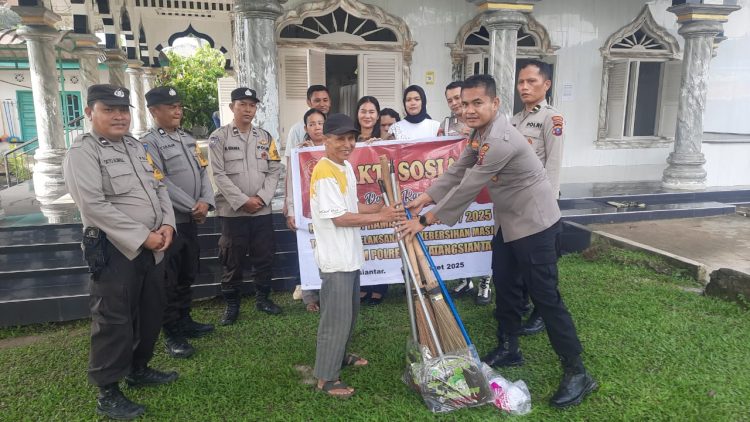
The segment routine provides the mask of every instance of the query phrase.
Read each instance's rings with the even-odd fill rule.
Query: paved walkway
[[[710,271],[721,268],[729,268],[750,274],[750,218],[736,214],[723,216],[634,222],[635,223],[595,224],[588,226],[593,230],[605,232],[672,253],[704,264]]]

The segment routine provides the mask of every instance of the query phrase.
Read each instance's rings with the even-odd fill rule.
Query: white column
[[[517,41],[517,32],[526,21],[525,14],[516,11],[500,9],[487,12],[485,25],[489,32],[490,38],[490,56],[489,61],[490,67],[489,72],[495,79],[500,100],[500,111],[509,118],[512,114],[515,89],[515,77]]]
[[[125,74],[125,70],[127,66],[127,61],[125,53],[119,49],[109,49],[105,50],[106,58],[105,62],[108,68],[109,76],[109,84],[128,88]]]
[[[706,161],[702,152],[703,120],[707,91],[709,66],[713,51],[714,39],[722,30],[724,22],[728,21],[728,15],[739,8],[739,6],[688,4],[682,4],[667,9],[678,16],[679,32],[685,39],[682,67],[682,73],[677,116],[674,149],[667,159],[668,165],[663,174],[662,183],[665,188],[685,190],[701,190],[705,188],[707,174],[703,166]]]
[[[130,86],[130,100],[133,107],[132,114],[133,115],[131,132],[135,137],[140,138],[148,129],[146,126],[146,109],[142,78],[143,72],[141,61],[130,61],[128,65],[126,72],[129,78]]]
[[[156,77],[158,72],[157,68],[147,67],[143,68],[142,80],[141,80],[144,97],[145,99],[145,94],[156,86]],[[145,110],[146,121],[146,125],[147,129],[153,127],[155,123],[153,118],[147,108]]]
[[[275,19],[282,14],[283,10],[278,0],[234,0],[234,47],[235,59],[234,68],[237,75],[238,86],[251,88],[255,89],[261,101],[258,106],[258,111],[256,115],[256,124],[269,132],[277,140],[279,136],[279,89],[277,56],[278,54],[275,37]]]
[[[52,26],[61,20],[60,16],[43,7],[21,6],[11,8],[22,18],[22,25],[17,30],[17,34],[25,41],[27,46],[38,140],[38,147],[34,156],[35,161],[33,179],[35,194],[43,209],[66,193],[62,172],[62,162],[66,149],[63,127],[59,83],[56,67],[56,59],[54,47],[62,35]]]
[[[100,77],[98,65],[99,57],[104,53],[101,49],[97,47],[98,38],[91,34],[71,34],[68,36],[74,39],[76,46],[73,52],[78,58],[80,67],[82,104],[87,105],[87,92],[89,87],[100,83]],[[88,132],[91,128],[89,119],[83,119],[84,131]]]

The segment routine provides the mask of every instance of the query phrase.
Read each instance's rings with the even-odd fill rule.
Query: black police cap
[[[359,134],[359,130],[357,130],[352,119],[347,115],[339,113],[337,114],[333,114],[327,117],[323,129],[323,133],[326,135],[332,134],[333,135],[341,135],[351,133]]]
[[[252,89],[244,87],[234,89],[231,93],[231,101],[234,101],[244,99],[250,99],[260,103],[260,100],[258,99],[256,91]]]
[[[152,89],[145,94],[146,102],[147,107],[163,104],[173,104],[182,101],[177,91],[173,87],[167,86],[163,86],[161,87],[157,87]]]
[[[96,101],[100,101],[105,104],[110,105],[119,105],[130,106],[129,95],[129,90],[126,88],[109,84],[97,84],[89,87],[87,91],[87,102],[90,104]]]

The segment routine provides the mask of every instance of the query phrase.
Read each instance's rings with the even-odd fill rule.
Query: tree
[[[219,108],[218,99],[217,80],[225,75],[225,60],[222,54],[208,45],[204,45],[195,50],[195,53],[189,56],[183,56],[173,51],[166,52],[170,64],[163,68],[157,79],[160,86],[167,85],[174,87],[180,94],[184,110],[182,125],[187,128],[198,126],[210,127],[212,113]]]

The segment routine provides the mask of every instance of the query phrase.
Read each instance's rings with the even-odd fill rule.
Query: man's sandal
[[[325,381],[321,387],[317,382],[315,386],[316,391],[321,392],[333,397],[345,399],[350,397],[354,394],[354,390],[346,384],[340,380],[335,381]]]
[[[345,355],[342,365],[344,366],[363,367],[368,365],[369,363],[367,360],[353,353],[350,353]]]

